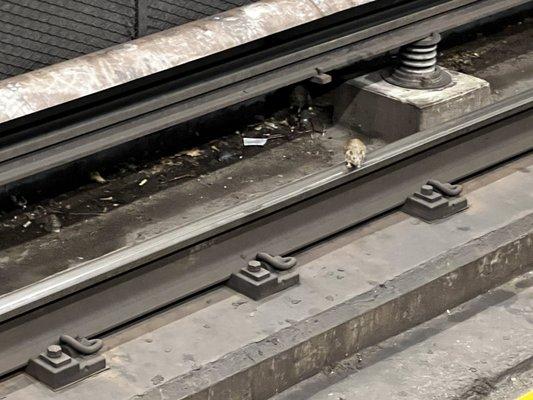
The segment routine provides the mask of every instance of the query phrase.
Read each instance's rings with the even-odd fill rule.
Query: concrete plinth
[[[452,71],[448,71],[452,74],[454,84],[441,90],[425,90],[407,89],[393,85],[383,80],[381,76],[381,71],[377,71],[353,79],[347,82],[338,90],[335,105],[335,120],[341,125],[358,133],[392,142],[416,132],[430,128],[487,105],[491,102],[490,84],[482,79]]]

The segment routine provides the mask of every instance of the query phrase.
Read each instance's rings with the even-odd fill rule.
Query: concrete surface
[[[386,341],[353,357],[277,396],[271,400],[360,400],[389,399],[394,400],[473,399],[484,398],[513,400],[528,392],[527,382],[533,383],[533,273],[530,272],[496,289],[419,326]]]
[[[479,71],[477,75],[491,82],[493,90],[493,100],[503,99],[511,93],[516,94],[523,92],[525,88],[529,88],[533,87],[533,50],[532,50],[513,59],[513,67],[508,63],[503,63],[490,66]]]
[[[485,396],[487,400],[505,400],[509,399],[528,400],[531,398],[522,397],[526,394],[533,397],[533,360],[530,358],[528,362],[524,364],[523,368],[517,371],[513,371],[491,386],[491,391]]]
[[[0,395],[10,400],[43,399],[78,400],[91,399],[97,391],[100,399],[263,399],[317,373],[321,369],[349,355],[438,314],[449,305],[455,305],[511,276],[531,267],[531,230],[533,226],[533,156],[528,156],[465,185],[472,206],[465,212],[437,224],[426,224],[398,212],[378,220],[365,227],[351,231],[300,254],[301,270],[301,285],[259,302],[254,302],[228,289],[220,289],[146,320],[106,338],[106,355],[110,369],[56,394],[22,373],[0,383]]]
[[[391,84],[382,79],[381,71],[376,71],[353,79],[343,84],[338,92],[335,104],[335,118],[338,123],[356,132],[372,137],[376,137],[388,142],[392,142],[422,130],[428,129],[488,105],[491,100],[490,86],[488,82],[478,78],[450,70],[453,80],[453,85],[437,90],[420,90],[403,88]]]

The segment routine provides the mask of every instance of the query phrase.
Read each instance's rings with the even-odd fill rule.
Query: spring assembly
[[[403,47],[400,51],[400,64],[399,69],[407,73],[414,74],[430,74],[435,71],[437,63],[437,44],[432,43],[426,44],[427,40],[422,40]]]
[[[437,89],[445,87],[452,83],[452,79],[450,74],[440,68],[437,64],[437,50],[438,44],[441,40],[440,34],[434,32],[431,36],[405,46],[400,49],[399,62],[399,66],[391,72],[389,71],[385,73],[384,77],[388,82],[397,86],[414,89]]]

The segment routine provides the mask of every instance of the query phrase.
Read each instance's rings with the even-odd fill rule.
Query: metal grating
[[[251,3],[258,0],[197,0],[193,1],[181,0],[149,0],[147,15],[147,22],[146,32],[149,34],[163,30],[195,20],[199,19]]]
[[[253,2],[258,0],[75,0],[0,0],[0,80],[115,45],[148,34],[153,33]]]

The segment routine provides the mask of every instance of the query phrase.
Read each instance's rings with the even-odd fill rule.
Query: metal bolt
[[[49,345],[47,349],[47,355],[49,358],[53,358],[56,359],[61,357],[63,353],[62,350],[61,346],[57,345]]]
[[[423,185],[421,189],[421,194],[428,196],[433,194],[434,192],[434,190],[432,186],[430,185]]]
[[[252,260],[248,262],[248,266],[247,268],[249,272],[256,273],[260,272],[262,268],[262,263],[256,260]]]

